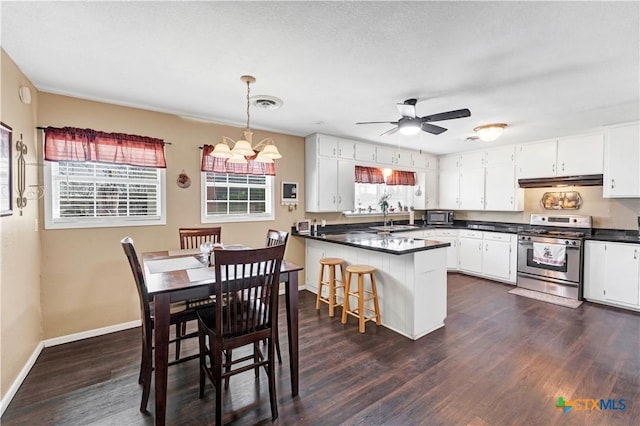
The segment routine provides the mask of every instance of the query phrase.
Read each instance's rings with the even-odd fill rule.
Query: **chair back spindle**
[[[212,227],[208,228],[179,228],[180,242],[180,249],[190,249],[199,248],[202,243],[206,242],[217,243],[221,243],[221,227]]]

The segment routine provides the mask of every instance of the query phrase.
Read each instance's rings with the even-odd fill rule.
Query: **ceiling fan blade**
[[[421,117],[421,121],[423,122],[440,121],[468,117],[472,115],[468,109],[462,109],[440,113],[427,116]]]
[[[442,127],[423,122],[421,125],[421,129],[426,132],[436,135],[438,135],[446,131],[447,131],[447,129]]]
[[[369,122],[359,122],[355,123],[356,125],[363,124],[389,124],[396,125],[398,124],[397,120],[396,122],[382,121],[371,121]]]
[[[380,136],[384,136],[393,134],[399,130],[399,128],[398,127],[394,127],[381,134]]]
[[[416,116],[415,109],[415,105],[405,103],[408,101],[404,101],[406,102],[402,104],[396,104],[398,110],[401,115],[401,116],[406,117],[415,118]]]

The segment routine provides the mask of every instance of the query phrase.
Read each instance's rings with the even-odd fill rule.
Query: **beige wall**
[[[21,216],[15,205],[15,192],[14,195],[14,210],[11,216],[0,217],[0,394],[3,399],[9,388],[25,365],[42,339],[40,291],[40,235],[36,228],[36,221],[38,217],[38,198],[30,199]],[[1,102],[0,109],[0,120],[12,128],[13,134],[12,150],[13,156],[13,185],[16,189],[16,157],[15,142],[23,135],[22,141],[28,146],[26,173],[26,185],[36,185],[38,168],[35,145],[36,133],[36,114],[38,103],[38,96],[35,89],[4,50],[0,49]],[[21,85],[31,88],[32,103],[28,105],[21,103],[18,96],[18,89]]]
[[[167,167],[167,226],[155,226],[61,230],[42,230],[42,320],[45,339],[66,335],[127,322],[139,319],[137,296],[132,275],[119,242],[125,236],[130,235],[134,240],[138,253],[179,247],[178,227],[205,226],[200,223],[200,145],[219,142],[223,134],[237,140],[243,129],[188,120],[172,115],[112,105],[45,93],[41,93],[38,112],[38,126],[68,126],[134,134],[160,138],[173,144],[166,147]],[[283,158],[276,161],[276,221],[271,221],[222,224],[222,241],[262,246],[268,228],[289,230],[296,220],[304,216],[303,208],[290,212],[279,204],[281,181],[297,181],[304,188],[304,138],[255,130],[254,140],[258,141],[268,136],[274,138]],[[289,260],[304,266],[304,243],[298,238],[290,238],[285,257]],[[176,180],[182,169],[192,178],[192,184],[187,190],[177,187]]]

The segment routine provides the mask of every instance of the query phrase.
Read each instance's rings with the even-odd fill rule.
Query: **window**
[[[356,213],[381,212],[379,204],[379,200],[385,192],[390,195],[389,202],[390,212],[399,212],[398,202],[403,207],[413,205],[413,197],[416,186],[396,185],[375,184],[365,183],[355,183],[355,189],[354,194],[356,202]]]
[[[166,224],[165,187],[165,169],[149,167],[134,166],[123,164],[110,164],[91,162],[53,162],[45,161],[45,227],[49,229],[156,225]]]
[[[265,175],[235,174],[208,172],[202,172],[202,212],[201,216],[202,223],[255,221],[274,220],[273,197],[274,176]]]

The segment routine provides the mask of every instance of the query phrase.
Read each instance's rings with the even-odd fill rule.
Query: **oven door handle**
[[[519,241],[518,244],[519,246],[528,247],[533,247],[533,242],[531,241]],[[565,245],[566,249],[580,250],[580,246],[577,246]]]

